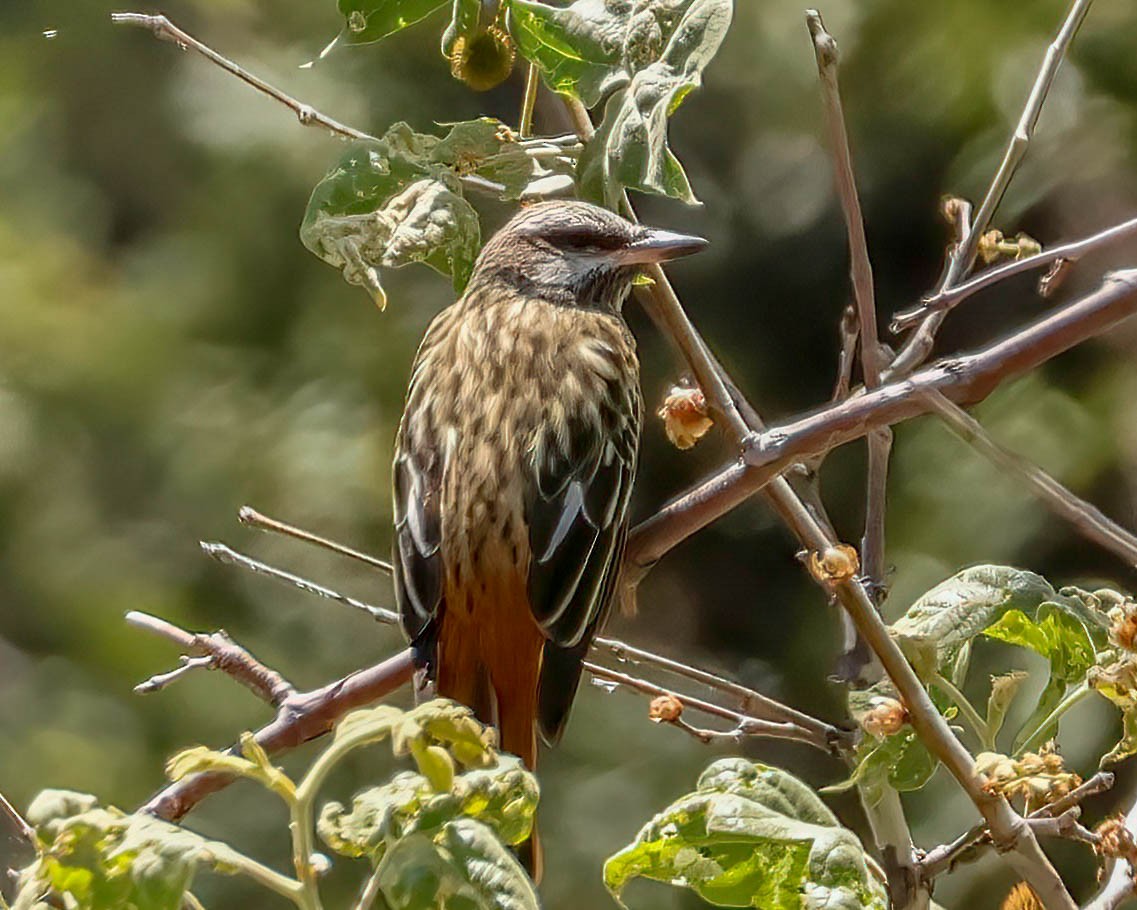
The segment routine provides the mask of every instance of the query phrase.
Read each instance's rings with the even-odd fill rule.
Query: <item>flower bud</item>
[[[657,414],[663,421],[668,438],[678,448],[684,450],[691,448],[713,426],[713,422],[709,416],[705,396],[701,389],[675,385],[669,392]]]
[[[656,723],[671,723],[679,719],[683,712],[683,704],[673,695],[668,694],[656,697],[651,702],[649,708],[649,718]]]

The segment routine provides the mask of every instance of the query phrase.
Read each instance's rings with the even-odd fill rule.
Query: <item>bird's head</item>
[[[559,304],[619,311],[637,275],[648,265],[695,253],[708,242],[698,237],[637,225],[601,207],[578,201],[554,201],[523,208],[486,243],[475,265],[468,292],[492,290],[497,287]]]

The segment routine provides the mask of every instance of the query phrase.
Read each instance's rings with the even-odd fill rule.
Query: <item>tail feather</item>
[[[549,746],[556,745],[562,737],[582,674],[583,662],[592,637],[587,635],[577,647],[563,648],[550,641],[544,645],[538,695],[537,718],[541,739]]]

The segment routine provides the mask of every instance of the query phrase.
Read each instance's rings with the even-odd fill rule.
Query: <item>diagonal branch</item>
[[[926,393],[939,392],[955,402],[970,403],[981,401],[1003,382],[1030,371],[1059,354],[1106,331],[1137,311],[1137,270],[1110,273],[1096,291],[1011,334],[979,352],[938,362],[908,379],[893,382],[761,433],[742,458],[662,508],[631,531],[628,545],[629,577],[636,583],[670,549],[740,504],[794,463],[857,439],[879,426],[894,424],[929,411]]]
[[[130,611],[124,617],[129,624],[155,633],[176,643],[187,653],[182,659],[182,666],[172,671],[152,677],[135,687],[135,693],[146,694],[158,691],[193,669],[211,669],[226,673],[273,707],[278,707],[296,694],[296,688],[280,674],[260,662],[245,648],[237,644],[223,630],[209,634],[188,632],[166,621],[145,613]]]
[[[974,262],[980,238],[986,230],[1014,175],[1026,154],[1045,101],[1071,43],[1089,11],[1092,0],[1074,0],[1066,18],[1048,49],[1015,129],[1004,152],[1004,156],[970,228],[953,250],[946,272],[941,283],[941,290],[953,287],[968,273]],[[925,317],[918,327],[908,338],[886,373],[886,378],[906,376],[924,362],[933,348],[936,334],[946,314],[942,312],[932,312]]]
[[[294,748],[331,730],[337,720],[350,711],[367,705],[390,694],[410,681],[414,670],[411,652],[407,649],[373,666],[358,671],[313,691],[291,695],[281,703],[274,720],[256,732],[255,739],[270,755]],[[140,810],[170,821],[177,821],[195,807],[205,797],[228,786],[235,778],[222,772],[203,772],[190,775],[166,787],[147,802]],[[240,755],[239,745],[234,745],[229,751]]]
[[[176,26],[166,16],[127,12],[110,14],[112,22],[136,26],[150,30],[158,39],[175,43],[179,48],[192,50],[262,93],[291,109],[302,125],[323,128],[343,138],[354,140],[375,140],[373,136],[331,118],[287,94],[225,57]]]

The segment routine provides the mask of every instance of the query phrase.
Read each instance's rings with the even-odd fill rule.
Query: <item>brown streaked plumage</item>
[[[551,202],[523,209],[485,245],[464,295],[431,323],[416,358],[397,439],[394,465],[396,594],[403,627],[440,694],[461,701],[499,729],[502,747],[535,768],[538,733],[550,745],[560,737],[579,681],[583,657],[611,604],[627,529],[627,504],[636,466],[642,406],[635,343],[619,312],[642,265],[695,251],[703,240],[634,225],[605,210],[580,202]]]

